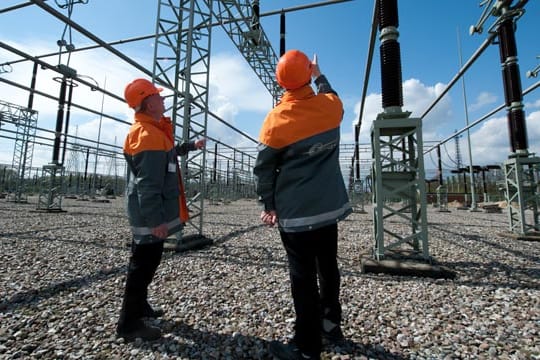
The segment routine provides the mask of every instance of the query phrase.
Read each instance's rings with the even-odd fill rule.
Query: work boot
[[[334,344],[341,344],[345,339],[340,326],[326,319],[322,319],[321,335],[324,342]]]
[[[131,342],[138,338],[142,339],[144,341],[153,341],[159,339],[161,336],[161,331],[159,328],[147,325],[143,322],[139,321],[136,325],[127,329],[117,329],[117,336],[123,338],[127,342]]]
[[[334,344],[340,344],[345,341],[345,338],[340,327],[336,325],[332,330],[328,331],[328,332],[323,329],[321,332],[322,338],[324,342]]]
[[[166,312],[162,309],[158,308],[154,309],[146,302],[143,308],[141,313],[142,317],[151,318],[158,318],[162,317],[165,313]]]
[[[310,360],[320,360],[320,356],[318,353],[317,355],[304,353],[292,342],[286,344],[278,341],[272,341],[269,345],[269,350],[270,354],[277,358],[281,360],[303,360],[301,359]]]

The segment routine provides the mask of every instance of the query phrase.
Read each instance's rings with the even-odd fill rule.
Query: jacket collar
[[[280,102],[289,102],[297,100],[307,99],[312,97],[316,95],[315,94],[310,84],[307,84],[299,88],[292,90],[287,90],[283,95]]]
[[[158,123],[154,118],[147,114],[142,112],[136,112],[134,116],[134,118],[135,122],[144,123],[149,123],[155,126],[158,126]]]

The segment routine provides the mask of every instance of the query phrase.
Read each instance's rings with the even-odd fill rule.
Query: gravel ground
[[[277,230],[259,225],[259,207],[254,200],[241,200],[228,204],[206,204],[204,234],[215,243],[202,249],[178,253],[166,252],[150,291],[150,302],[167,310],[164,319],[152,321],[163,329],[164,336],[160,341],[125,343],[114,332],[122,295],[129,249],[125,246],[130,237],[121,197],[104,203],[64,199],[61,213],[36,212],[32,197],[29,204],[13,204],[0,199],[0,359],[268,359],[267,346],[272,339],[284,340],[292,335],[294,317],[285,256]],[[348,341],[340,347],[326,347],[322,359],[540,359],[540,242],[517,240],[500,234],[507,231],[507,214],[473,213],[453,209],[449,214],[428,209],[430,254],[441,264],[454,271],[457,276],[452,280],[389,275],[363,274],[360,269],[360,254],[368,252],[373,245],[370,208],[367,214],[355,213],[340,224],[339,258],[342,274],[343,329]]]

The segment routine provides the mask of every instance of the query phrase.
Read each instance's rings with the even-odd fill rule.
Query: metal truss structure
[[[216,0],[217,9],[214,12],[215,17],[240,52],[273,97],[275,103],[281,95],[283,90],[275,80],[275,69],[278,58],[260,24],[257,12],[259,1],[235,0]]]
[[[504,166],[506,189],[506,196],[508,205],[509,231],[524,236],[534,234],[540,231],[539,215],[540,201],[540,195],[539,188],[540,180],[538,176],[540,169],[540,157],[515,157],[505,161]],[[526,216],[529,211],[531,216]]]
[[[180,126],[182,130],[181,134],[175,133],[176,138],[180,138],[182,143],[206,136],[206,132],[208,112],[208,98],[212,8],[212,1],[198,1],[190,0],[172,1],[159,1],[158,16],[156,30],[154,62],[154,81],[173,91],[171,115],[175,130]],[[202,234],[203,214],[205,159],[205,152],[194,151],[181,159],[180,167],[183,174],[190,213],[190,219],[189,224],[196,228],[197,233]]]
[[[425,260],[430,261],[428,244],[426,204],[425,175],[423,157],[422,122],[421,118],[410,118],[410,112],[402,111],[403,101],[401,75],[401,67],[398,24],[398,16],[397,1],[377,0],[375,14],[378,18],[378,25],[380,32],[380,38],[382,90],[382,103],[384,111],[377,116],[372,125],[371,138],[373,162],[372,169],[373,193],[373,230],[375,241],[373,255],[377,261],[391,256],[391,252],[403,252],[402,244],[412,245],[415,255],[419,255]],[[402,223],[397,226],[389,221],[390,217]]]
[[[447,186],[443,184],[443,185],[438,186],[436,190],[437,196],[437,205],[440,213],[441,212],[449,212],[448,207],[448,190]]]
[[[426,199],[424,166],[422,152],[423,146],[420,118],[390,118],[380,113],[371,128],[373,163],[372,169],[373,187],[373,225],[375,241],[374,256],[378,261],[386,257],[389,250],[400,250],[401,244],[408,244],[424,259],[429,260],[429,252],[427,230]],[[404,224],[404,226],[396,227],[391,224],[391,219]]]
[[[258,14],[258,0],[252,3],[248,1],[206,0],[199,1],[191,0],[167,0],[159,2],[156,31],[153,76],[154,81],[172,91],[172,104],[171,109],[172,119],[175,129],[181,126],[182,132],[175,136],[185,143],[206,136],[209,109],[208,98],[211,34],[214,25],[219,23],[275,99],[280,95],[280,88],[273,77],[277,57],[259,23]],[[202,236],[205,190],[204,182],[205,176],[205,160],[206,152],[193,151],[181,159],[181,166],[190,213],[189,225],[195,228],[198,234]]]
[[[16,172],[15,185],[8,197],[8,201],[19,202],[27,202],[27,195],[25,189],[25,178],[27,174],[27,170],[31,168],[36,131],[38,112],[34,110],[5,102],[0,100],[0,121],[6,122],[15,125],[15,138],[14,153],[12,163],[12,169]]]
[[[47,165],[43,165],[42,170],[42,175],[40,179],[41,183],[39,187],[40,190],[38,199],[37,210],[49,212],[61,212],[63,211],[61,207],[62,203],[64,167],[59,164],[49,164]]]

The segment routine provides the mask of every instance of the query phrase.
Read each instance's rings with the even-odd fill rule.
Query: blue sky
[[[411,116],[421,116],[459,70],[458,33],[460,38],[463,63],[469,58],[486,38],[487,32],[470,36],[469,27],[477,22],[481,15],[480,0],[435,1],[431,0],[399,0],[398,4],[404,102],[403,109],[413,112]],[[357,122],[364,77],[374,1],[355,0],[286,14],[286,47],[302,49],[310,56],[317,53],[321,69],[343,100],[345,108],[342,130],[342,143],[354,143],[353,124]],[[273,102],[270,95],[221,28],[213,29],[210,74],[210,110],[256,138],[263,119]],[[76,4],[70,18],[106,42],[154,34],[158,1],[106,0],[88,0],[88,4]],[[0,37],[2,41],[35,56],[58,51],[56,41],[62,37],[65,25],[35,5],[0,14]],[[474,121],[504,102],[504,96],[498,45],[490,45],[465,75],[469,122]],[[103,49],[71,54],[70,64],[79,74],[92,77],[109,91],[121,95],[125,84],[142,74]],[[510,151],[505,111],[503,110],[471,130],[473,163],[480,165],[503,162]],[[424,140],[442,140],[466,125],[462,86],[460,80],[423,120]],[[519,19],[516,33],[522,88],[526,89],[540,78],[527,78],[525,74],[540,64],[540,49],[538,21],[540,17],[540,2],[534,0],[527,3],[525,15]],[[377,40],[362,123],[360,143],[369,143],[370,122],[382,111],[380,98],[379,45]],[[536,90],[524,98],[530,152],[540,152],[540,92]],[[100,121],[95,115],[73,111],[70,133],[96,140]],[[153,52],[153,40],[146,40],[117,46],[119,50],[151,69]],[[54,129],[57,106],[53,101],[37,97],[34,107],[39,113],[38,127]],[[102,118],[101,142],[121,145],[128,126]],[[261,17],[261,24],[275,51],[279,53],[279,15]],[[209,135],[231,144],[255,146],[251,142],[238,138],[217,123],[211,122],[208,128]],[[262,14],[279,9],[319,2],[314,0],[262,0],[260,4]],[[0,100],[25,106],[28,94],[0,82]],[[101,94],[81,88],[74,91],[74,101],[99,110],[102,100]],[[12,72],[0,74],[5,79],[30,84],[30,63],[13,64]],[[104,111],[130,122],[132,113],[123,102],[105,98]],[[37,87],[57,95],[58,87],[50,71],[39,71]],[[13,144],[0,138],[0,163],[11,163]],[[36,146],[34,166],[46,163],[51,157],[49,148]],[[88,39],[73,30],[71,42],[78,48],[94,44]],[[443,153],[443,163],[448,167],[453,166],[454,144],[452,140]],[[0,48],[0,63],[19,59],[16,55]],[[466,136],[461,139],[463,164],[468,164]],[[19,4],[23,0],[3,0],[0,9]],[[67,62],[67,57],[48,57],[48,63]],[[67,11],[58,8],[52,0],[46,3],[67,16]],[[425,168],[434,168],[435,164],[427,157]],[[486,29],[496,20],[492,15],[486,23]]]

